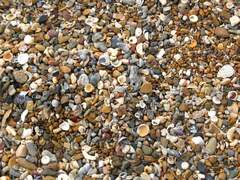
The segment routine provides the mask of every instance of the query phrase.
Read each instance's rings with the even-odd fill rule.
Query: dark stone
[[[206,172],[206,168],[204,163],[200,161],[199,161],[197,165],[197,168],[200,172],[201,173],[205,174]]]
[[[39,18],[38,22],[39,24],[43,24],[47,22],[48,18],[48,16],[46,15],[41,15]]]

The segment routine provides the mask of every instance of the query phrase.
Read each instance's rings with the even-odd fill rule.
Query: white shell
[[[28,113],[28,110],[26,108],[22,113],[20,118],[22,123],[23,122],[24,122],[26,117]]]
[[[192,138],[192,142],[197,145],[204,145],[204,140],[201,138],[203,137],[197,136]]]
[[[23,54],[19,54],[17,58],[17,62],[22,65],[27,63],[29,59],[29,55],[26,53],[21,53]]]
[[[142,35],[142,29],[138,27],[139,28],[136,28],[135,32],[135,36],[138,37]]]
[[[219,104],[217,105],[221,104],[221,102],[219,98],[215,96],[212,98],[212,100],[214,104]]]
[[[7,133],[13,135],[11,136],[16,136],[16,134],[17,134],[15,129],[12,127],[7,125],[6,129]]]
[[[159,0],[160,2],[163,6],[167,4],[167,0]]]
[[[32,44],[34,42],[34,38],[32,36],[28,35],[27,34],[24,38],[24,43],[27,44]]]
[[[233,76],[235,72],[235,71],[231,65],[229,64],[224,65],[222,68],[221,67],[217,74],[217,77],[223,78],[227,78]]]
[[[127,79],[125,75],[122,75],[118,77],[117,80],[120,85],[123,85],[126,81]]]
[[[138,45],[137,43],[136,49],[137,53],[141,55],[144,55],[143,47],[143,43],[139,43]]]
[[[182,162],[181,165],[182,169],[186,170],[187,169],[189,168],[189,163],[187,162]]]
[[[189,18],[190,21],[194,23],[196,23],[198,20],[198,16],[194,15],[190,15]]]
[[[46,156],[42,156],[41,161],[41,163],[45,165],[49,163],[50,161],[50,157],[45,155]]]
[[[232,127],[227,131],[226,136],[227,134],[227,138],[231,143],[233,140],[233,136],[236,130],[236,127]]]
[[[33,131],[30,127],[29,129],[23,129],[22,135],[21,138],[26,138],[32,135]]]
[[[64,173],[60,174],[59,174],[57,178],[57,180],[70,180],[69,176],[66,174],[62,174]]]
[[[94,156],[90,155],[85,151],[82,151],[82,153],[85,159],[94,161],[95,160],[97,159],[97,155],[95,154]]]
[[[165,52],[164,48],[163,50],[162,48],[157,55],[157,58],[160,59],[164,56]]]
[[[60,128],[64,131],[68,131],[70,128],[70,126],[68,122],[65,121],[63,122],[59,125],[59,129]]]
[[[129,40],[128,40],[130,44],[136,44],[137,42],[137,38],[134,36],[129,37]]]
[[[233,16],[229,19],[231,24],[231,26],[235,26],[240,23],[240,18],[237,16],[235,15]]]

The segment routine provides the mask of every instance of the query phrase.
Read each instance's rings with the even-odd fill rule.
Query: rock
[[[60,66],[60,71],[63,73],[70,73],[71,72],[71,68],[67,66]]]
[[[27,154],[27,149],[25,144],[20,144],[17,149],[16,152],[16,157],[25,157]]]
[[[40,24],[43,24],[47,22],[48,18],[48,15],[41,15],[38,20],[39,25]]]
[[[44,176],[42,180],[56,180],[56,177],[52,176]]]
[[[192,142],[197,145],[204,145],[204,141],[202,137],[198,136],[192,138]]]
[[[216,150],[217,145],[217,141],[215,137],[214,137],[210,138],[210,139],[206,146],[206,152],[209,154],[214,154]]]
[[[152,91],[152,84],[149,82],[144,82],[141,87],[140,90],[141,93],[151,93]]]
[[[235,15],[233,16],[229,19],[230,21],[231,26],[235,26],[240,23],[240,18],[237,16]]]
[[[47,168],[43,170],[41,174],[44,176],[57,176],[58,173],[59,172],[54,170]]]
[[[221,38],[228,38],[229,37],[229,33],[227,29],[220,27],[216,27],[218,28],[215,28],[214,32],[216,36],[220,37]]]
[[[197,168],[200,172],[201,173],[205,174],[206,172],[206,167],[204,163],[200,161],[197,163]]]
[[[110,113],[111,111],[111,107],[106,105],[103,105],[101,109],[101,112],[104,113]]]
[[[231,65],[229,64],[224,65],[222,68],[220,68],[217,74],[217,77],[224,78],[228,78],[234,75],[235,71]]]
[[[28,80],[28,76],[23,72],[25,71],[14,71],[13,74],[14,78],[17,82],[22,84],[26,82]]]
[[[17,158],[16,161],[18,164],[20,166],[28,170],[36,170],[37,169],[36,165],[35,165],[32,163],[28,161],[23,158]]]
[[[36,44],[35,47],[38,51],[43,52],[45,50],[45,46],[44,46],[40,44]]]
[[[142,149],[143,153],[146,155],[151,155],[153,151],[153,149],[151,147],[144,145],[143,144]]]
[[[233,167],[233,168],[228,169],[229,173],[228,178],[232,179],[236,177],[238,175],[239,171],[237,167]]]
[[[179,107],[179,110],[183,112],[188,111],[189,107],[187,104],[183,103],[181,103]]]
[[[27,142],[26,145],[28,152],[31,156],[36,156],[37,154],[37,146],[33,143],[31,142]]]

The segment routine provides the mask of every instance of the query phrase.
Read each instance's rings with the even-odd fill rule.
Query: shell
[[[135,36],[131,36],[128,40],[129,43],[132,44],[136,44],[137,42],[137,38]]]
[[[126,78],[127,79],[125,75],[122,75],[118,77],[117,80],[120,85],[122,85],[126,82]]]
[[[224,78],[228,78],[234,75],[235,71],[231,65],[229,64],[224,65],[222,68],[220,68],[217,74],[217,77]]]
[[[66,174],[62,173],[58,175],[56,179],[59,180],[70,180],[70,177]]]
[[[142,137],[147,136],[149,134],[150,130],[149,126],[146,124],[142,124],[138,126],[137,130],[137,134]]]
[[[233,137],[236,130],[236,127],[232,127],[227,131],[226,135],[228,140],[231,142],[233,141]]]
[[[23,1],[26,6],[32,6],[33,4],[33,0],[25,0]]]
[[[63,122],[59,125],[59,128],[63,130],[64,131],[68,131],[70,128],[70,126],[68,122],[65,121]]]
[[[17,58],[17,62],[22,65],[27,63],[29,59],[29,55],[26,53],[22,53],[20,54],[19,54]]]
[[[234,101],[237,100],[238,96],[238,95],[237,91],[232,91],[228,92],[227,98]]]
[[[12,55],[11,51],[5,51],[3,54],[3,60],[9,62],[13,59],[13,53]]]
[[[144,55],[143,47],[143,43],[138,43],[140,44],[137,44],[136,48],[136,52],[140,55]]]
[[[23,131],[21,137],[22,138],[26,138],[32,135],[33,131],[34,130],[30,128],[28,129],[23,129]]]
[[[50,157],[45,155],[43,157],[42,155],[41,162],[41,163],[45,165],[49,163],[50,161]]]
[[[204,145],[204,140],[201,138],[203,137],[197,136],[192,138],[192,142],[197,145]]]
[[[138,28],[135,29],[135,36],[138,37],[142,35],[142,29],[138,27]]]
[[[94,90],[94,86],[91,84],[89,83],[85,85],[84,90],[85,92],[90,93]]]
[[[28,35],[27,34],[24,38],[24,43],[27,44],[32,44],[34,42],[34,38],[32,36]]]
[[[196,23],[198,20],[198,16],[194,15],[190,15],[189,18],[190,21],[194,23]]]

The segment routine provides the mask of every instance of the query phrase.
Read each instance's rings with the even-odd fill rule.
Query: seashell
[[[92,27],[93,26],[97,23],[99,19],[95,17],[89,16],[85,21],[86,24]]]
[[[240,18],[237,16],[235,15],[233,16],[229,19],[230,21],[231,26],[235,26],[240,23]]]
[[[149,126],[146,124],[142,124],[138,126],[137,130],[137,134],[142,137],[147,136],[149,134],[150,130]]]
[[[236,130],[236,127],[232,127],[227,131],[226,135],[228,140],[231,142],[233,141],[234,134]]]
[[[102,65],[107,66],[110,64],[110,58],[108,54],[106,53],[102,54],[99,58],[98,63]]]
[[[5,51],[3,54],[3,60],[9,62],[13,59],[13,53],[12,55],[11,51]]]
[[[32,44],[34,42],[34,38],[32,36],[28,35],[27,34],[24,38],[24,43],[27,44]]]
[[[165,51],[162,47],[162,50],[161,48],[157,55],[158,60],[159,59],[162,59],[165,53]]]
[[[139,6],[142,6],[143,5],[145,0],[136,0],[136,4]]]
[[[176,157],[170,156],[167,157],[167,162],[172,165],[175,164],[176,160]]]
[[[28,113],[28,110],[26,108],[21,114],[20,118],[21,122],[25,122],[25,119]]]
[[[135,29],[135,36],[138,37],[142,35],[142,29],[138,27],[138,28]]]
[[[45,165],[49,163],[50,161],[50,157],[45,155],[43,157],[42,155],[41,162],[41,163]]]
[[[192,142],[197,145],[204,145],[204,140],[201,138],[203,137],[197,136],[192,138]]]
[[[181,164],[181,168],[184,170],[188,169],[189,167],[189,163],[187,162],[182,162]]]
[[[18,63],[22,65],[27,63],[29,59],[29,55],[26,53],[22,53],[18,55],[17,59],[17,63]]]
[[[238,99],[238,95],[237,91],[232,91],[228,92],[227,98],[231,100],[236,101]]]
[[[125,154],[129,152],[130,148],[130,146],[128,145],[124,145],[123,149],[122,147],[122,152]]]
[[[112,62],[111,60],[111,65],[114,67],[118,67],[122,65],[122,61],[117,60]]]
[[[123,85],[126,81],[127,79],[125,75],[122,75],[118,77],[117,80],[120,85]]]
[[[85,85],[84,90],[86,93],[90,93],[94,90],[94,86],[90,83],[89,83]]]
[[[158,125],[162,122],[163,118],[164,117],[159,116],[157,117],[151,121],[153,126],[157,126]]]
[[[189,18],[190,21],[194,23],[196,23],[198,20],[198,16],[194,15],[190,15]]]
[[[86,151],[82,151],[82,153],[85,159],[94,161],[95,160],[96,160],[98,156],[96,153],[93,157],[93,155],[89,155]]]
[[[66,174],[62,173],[58,175],[56,179],[59,180],[70,180],[70,177]]]
[[[70,126],[68,122],[64,121],[65,122],[62,122],[59,126],[60,129],[64,131],[68,131],[70,128]]]
[[[217,74],[217,77],[224,78],[228,78],[234,75],[235,71],[231,65],[229,64],[224,65],[222,68],[220,68]]]
[[[222,103],[221,102],[219,98],[215,96],[212,98],[213,103],[218,105]]]
[[[83,85],[84,86],[89,83],[89,79],[87,75],[85,74],[81,74],[77,82],[78,85]]]
[[[32,135],[33,131],[31,128],[27,129],[24,128],[22,133],[21,138],[26,138]]]
[[[136,48],[136,52],[140,55],[144,55],[145,54],[143,50],[143,43],[138,43],[140,44],[137,44]]]
[[[16,17],[16,15],[12,14],[8,14],[8,16],[7,14],[5,18],[7,21],[11,21],[15,19]]]
[[[33,0],[23,0],[23,1],[25,5],[30,7],[31,6],[33,5]]]
[[[131,44],[136,44],[137,42],[137,38],[135,36],[131,36],[130,38],[129,36],[128,42]]]

